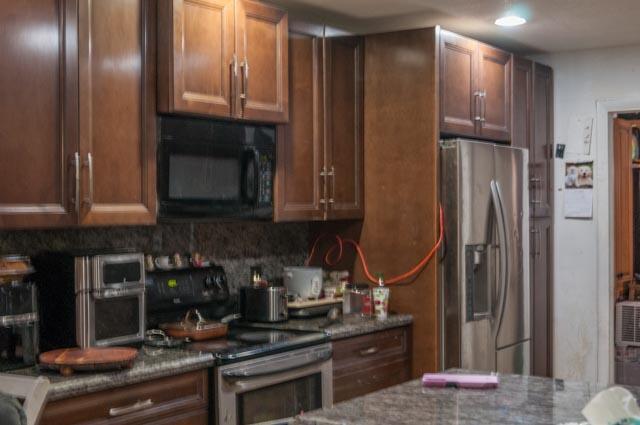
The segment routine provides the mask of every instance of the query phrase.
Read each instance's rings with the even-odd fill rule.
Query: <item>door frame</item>
[[[635,112],[640,111],[640,98],[605,99],[596,101],[596,129],[595,150],[596,155],[595,172],[596,184],[603,189],[596,190],[594,194],[595,213],[594,217],[597,233],[597,248],[599,253],[608,253],[608,255],[599,255],[597,259],[597,298],[596,311],[598,328],[597,335],[597,383],[607,385],[613,384],[615,377],[615,367],[614,322],[615,306],[613,298],[614,284],[614,215],[612,211],[614,205],[613,152],[613,117],[614,113]]]

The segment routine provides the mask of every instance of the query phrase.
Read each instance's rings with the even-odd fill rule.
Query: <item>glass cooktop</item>
[[[227,337],[189,343],[187,349],[213,353],[218,364],[226,364],[310,346],[324,343],[329,341],[329,337],[321,332],[288,331],[237,327],[230,327]]]

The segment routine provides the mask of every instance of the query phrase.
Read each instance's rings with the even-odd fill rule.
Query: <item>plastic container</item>
[[[343,297],[343,315],[359,315],[365,317],[371,317],[373,309],[372,308],[372,294],[371,289],[368,284],[350,284],[346,286]]]

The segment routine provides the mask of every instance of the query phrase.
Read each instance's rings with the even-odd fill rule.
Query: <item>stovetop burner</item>
[[[211,340],[195,342],[187,344],[186,349],[213,353],[218,364],[226,364],[310,346],[321,344],[328,341],[329,337],[325,334],[320,332],[288,331],[259,329],[240,327],[231,327],[226,338],[220,338]]]

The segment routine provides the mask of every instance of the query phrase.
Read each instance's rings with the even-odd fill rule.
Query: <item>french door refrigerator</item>
[[[466,369],[529,375],[531,366],[531,323],[529,261],[528,150],[482,142],[456,139],[441,141],[441,197],[445,215],[446,244],[442,269],[442,355],[444,368],[460,367]]]

